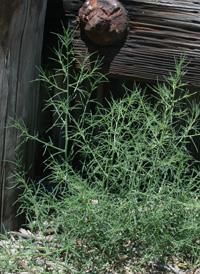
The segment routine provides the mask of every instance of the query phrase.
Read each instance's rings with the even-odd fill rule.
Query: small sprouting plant
[[[58,127],[64,140],[64,147],[57,147],[49,137],[49,141],[41,140],[38,135],[31,136],[22,121],[16,121],[14,126],[23,132],[21,137],[42,143],[49,156],[45,162],[48,175],[37,184],[33,181],[27,180],[24,171],[20,171],[21,161],[17,161],[16,181],[23,192],[19,199],[21,205],[19,210],[24,212],[31,227],[32,232],[37,231],[45,237],[51,229],[55,238],[54,244],[42,243],[59,269],[60,259],[68,272],[85,273],[90,270],[94,273],[108,273],[109,265],[117,267],[119,263],[131,259],[132,261],[130,268],[140,267],[149,261],[170,261],[181,257],[193,264],[197,263],[200,254],[198,241],[200,232],[199,221],[200,212],[199,189],[200,176],[199,163],[188,149],[188,144],[193,143],[195,147],[194,137],[199,135],[200,108],[198,104],[191,101],[191,95],[186,84],[181,80],[185,73],[185,58],[175,62],[175,74],[171,73],[162,84],[158,84],[152,88],[152,95],[148,95],[135,83],[132,90],[124,86],[124,97],[118,100],[110,99],[107,109],[94,100],[91,95],[101,82],[107,79],[100,71],[101,60],[93,61],[89,68],[90,54],[81,60],[71,43],[75,34],[68,29],[64,30],[64,35],[58,35],[59,45],[55,59],[59,65],[50,76],[40,69],[40,80],[45,83],[50,94],[45,106],[51,108],[55,117],[54,122],[51,128]],[[43,180],[53,185],[51,192],[47,192],[43,184]],[[72,69],[74,61],[79,62],[79,70]],[[73,110],[80,110],[79,118],[74,118]],[[90,111],[90,103],[96,104],[95,112]],[[57,77],[63,77],[62,85],[57,81]],[[78,159],[79,165],[74,165],[74,159]],[[55,94],[51,95],[51,89],[57,90]]]

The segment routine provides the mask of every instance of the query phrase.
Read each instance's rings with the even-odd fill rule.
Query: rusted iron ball
[[[78,16],[79,16],[81,28],[84,32],[90,41],[102,46],[111,45],[116,43],[121,40],[126,36],[128,24],[127,16],[125,8],[116,0],[86,0],[81,8],[80,8]]]

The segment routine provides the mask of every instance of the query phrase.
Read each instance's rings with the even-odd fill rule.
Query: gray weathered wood
[[[113,46],[100,47],[90,42],[82,35],[80,37],[80,28],[77,32],[77,48],[83,55],[87,48],[91,51],[98,51],[100,55],[105,56],[103,68],[105,72],[109,72],[111,76],[123,76],[142,81],[150,81],[160,79],[174,68],[174,58],[184,54],[188,57],[190,64],[188,67],[188,72],[185,77],[185,81],[189,81],[191,85],[200,87],[200,1],[188,0],[183,1],[177,0],[120,0],[127,11],[129,19],[129,33],[124,44],[120,44]],[[78,25],[77,20],[78,10],[84,1],[67,0],[63,0],[64,5],[69,9],[66,12],[67,17],[71,20],[72,27]]]
[[[6,0],[1,0],[0,7],[0,115],[0,181],[0,195],[1,213],[0,217],[2,233],[4,225],[6,229],[16,229],[20,222],[15,217],[17,208],[13,204],[17,198],[17,191],[15,188],[9,189],[12,185],[12,179],[9,178],[12,173],[12,165],[9,161],[14,159],[14,153],[15,149],[19,143],[19,133],[15,130],[11,128],[7,128],[10,118],[18,117],[23,118],[28,128],[33,132],[36,121],[39,85],[30,81],[36,78],[37,72],[36,66],[40,65],[43,36],[43,30],[47,0],[14,0],[10,1]],[[29,146],[24,153],[27,166],[33,162],[33,147]]]

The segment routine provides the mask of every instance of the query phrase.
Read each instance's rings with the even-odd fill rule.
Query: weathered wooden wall
[[[84,53],[87,47],[91,51],[98,51],[100,55],[105,56],[103,68],[105,72],[109,72],[112,77],[120,76],[129,77],[141,81],[151,81],[168,74],[174,67],[174,57],[178,57],[183,54],[187,56],[190,63],[185,80],[190,82],[194,86],[200,86],[200,0],[187,0],[183,1],[179,0],[120,0],[127,12],[129,20],[129,33],[124,44],[118,44],[114,46],[109,46],[101,47],[89,42],[87,39],[80,35],[80,28],[77,32],[77,49]],[[84,1],[78,0],[63,0],[64,7],[67,18],[71,20],[72,27],[78,24],[76,20],[78,12]]]
[[[12,165],[9,161],[13,160],[16,146],[19,144],[19,133],[15,130],[11,128],[7,128],[10,118],[17,116],[23,118],[30,131],[33,131],[36,122],[39,84],[29,82],[34,79],[38,73],[36,67],[40,64],[43,38],[43,31],[46,7],[47,0],[14,0],[10,1],[2,0],[0,2],[0,165],[0,202],[1,210],[0,214],[1,228],[2,233],[4,225],[7,230],[16,229],[20,223],[15,217],[17,208],[13,204],[17,198],[17,192],[16,188],[9,189],[12,185],[12,180],[9,178],[11,174]],[[33,147],[29,146],[24,153],[27,165],[33,163]]]

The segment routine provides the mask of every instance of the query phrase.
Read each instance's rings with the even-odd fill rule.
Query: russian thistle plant
[[[149,260],[165,260],[179,256],[187,257],[194,262],[198,259],[199,253],[198,239],[200,231],[199,222],[199,182],[200,176],[198,160],[194,158],[188,147],[188,143],[194,143],[194,137],[200,134],[199,122],[200,112],[199,104],[191,101],[192,94],[187,89],[187,85],[181,80],[185,73],[184,57],[175,63],[175,73],[171,73],[162,84],[158,84],[152,88],[152,95],[147,96],[139,85],[134,84],[132,89],[128,89],[125,85],[123,98],[115,100],[111,97],[107,109],[92,98],[92,94],[101,82],[107,79],[100,71],[101,60],[92,61],[91,67],[87,66],[91,56],[87,55],[80,62],[80,57],[71,43],[75,34],[68,29],[64,30],[64,35],[58,35],[59,45],[55,59],[58,64],[52,74],[48,75],[40,68],[40,80],[45,83],[50,94],[45,106],[51,108],[55,117],[54,124],[49,128],[59,127],[65,143],[64,148],[56,147],[50,137],[49,141],[41,140],[37,135],[31,136],[22,122],[17,121],[14,126],[22,131],[22,138],[29,139],[42,143],[44,147],[44,154],[48,149],[49,155],[45,163],[48,174],[45,180],[54,185],[52,191],[47,193],[43,186],[43,179],[37,185],[31,180],[27,181],[23,172],[16,171],[15,178],[19,187],[25,190],[19,199],[21,203],[20,209],[26,213],[28,220],[34,228],[36,223],[41,232],[45,230],[42,224],[46,221],[54,227],[58,225],[62,228],[62,233],[55,231],[61,250],[68,249],[63,259],[66,264],[73,264],[81,273],[97,264],[103,271],[105,263],[126,258],[135,258],[143,263]],[[75,119],[73,115],[73,110],[80,110],[79,117]],[[73,64],[76,60],[79,64],[79,70],[73,70]],[[94,102],[96,106],[95,112],[90,111],[90,106]],[[76,156],[79,161],[79,169],[73,163]],[[62,87],[57,81],[57,77],[63,77]],[[56,90],[55,94],[50,93],[52,89]]]

